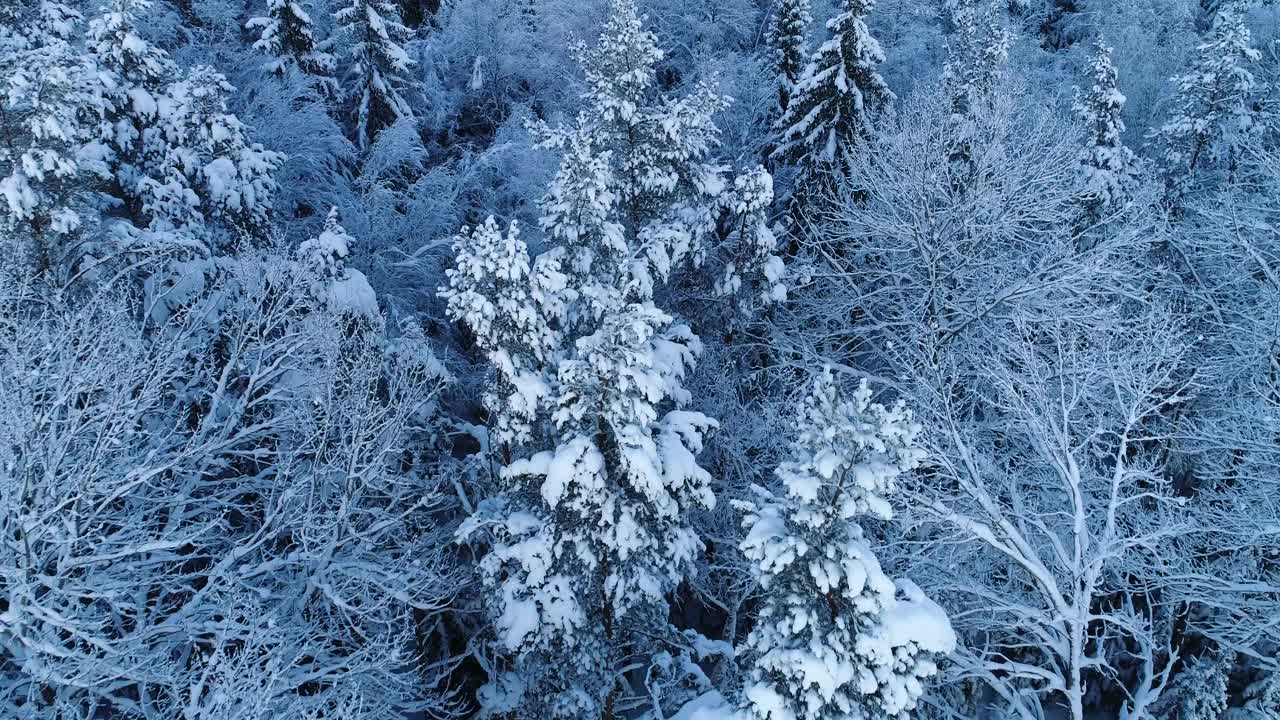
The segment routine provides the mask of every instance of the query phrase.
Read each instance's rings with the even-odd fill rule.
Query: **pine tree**
[[[769,28],[766,40],[774,54],[774,60],[779,86],[778,90],[779,108],[782,112],[786,111],[791,96],[805,68],[808,57],[807,36],[812,19],[809,0],[780,0]]]
[[[295,68],[300,72],[317,78],[319,86],[324,92],[330,93],[336,89],[332,74],[334,70],[334,57],[322,49],[314,36],[311,18],[297,0],[268,0],[267,16],[253,18],[247,23],[246,28],[259,30],[259,38],[254,44],[254,48],[272,57],[265,66],[268,71],[278,75],[285,75],[291,68]]]
[[[797,83],[786,111],[776,125],[781,135],[774,157],[803,164],[811,173],[827,167],[842,173],[847,165],[847,158],[870,136],[876,114],[884,110],[895,98],[876,67],[885,60],[882,49],[866,25],[866,16],[874,6],[874,0],[842,0],[841,12],[826,24],[833,36],[815,52]]]
[[[404,95],[412,85],[408,74],[412,61],[401,45],[413,32],[402,24],[399,7],[395,2],[380,0],[352,0],[334,14],[339,28],[338,34],[347,48],[346,96],[353,107],[354,138],[361,149],[368,147],[382,130],[400,120],[412,117],[412,111]]]
[[[482,563],[483,578],[500,594],[498,625],[502,644],[522,661],[518,664],[536,686],[525,699],[523,717],[606,717],[618,691],[616,672],[627,655],[654,653],[652,641],[667,632],[666,597],[688,573],[702,545],[689,523],[689,512],[714,505],[708,473],[695,462],[704,435],[716,425],[704,414],[678,409],[689,397],[680,385],[701,347],[688,329],[650,303],[630,303],[608,314],[595,332],[576,341],[573,356],[558,363],[553,448],[512,463],[502,472],[506,483],[501,514],[473,519],[495,528],[494,547]]]
[[[144,136],[146,140],[165,138],[158,143],[145,142],[143,151],[160,160],[148,188],[155,211],[154,219],[177,228],[193,229],[198,235],[232,235],[215,239],[225,242],[238,237],[261,238],[267,229],[277,186],[274,176],[285,158],[249,140],[246,127],[226,106],[234,89],[221,74],[208,66],[197,66],[183,79],[170,85],[160,103],[160,121],[153,135]],[[191,197],[198,199],[195,209],[191,208]]]
[[[27,0],[0,7],[0,218],[6,231],[5,255],[38,272],[75,259],[63,257],[72,237],[84,222],[83,164],[76,158],[86,132],[85,120],[91,120],[96,109],[88,82],[93,75],[85,57],[74,49],[73,41],[81,16],[68,6],[48,0]]]
[[[1077,97],[1075,108],[1088,133],[1087,144],[1081,158],[1081,167],[1085,175],[1085,194],[1083,198],[1087,213],[1093,222],[1099,221],[1116,209],[1124,206],[1131,199],[1137,180],[1137,157],[1121,140],[1125,127],[1122,116],[1126,98],[1117,88],[1117,72],[1111,60],[1111,49],[1099,41],[1091,64],[1092,84],[1083,97]]]
[[[1164,148],[1163,164],[1170,192],[1176,196],[1184,195],[1195,183],[1197,175],[1209,165],[1229,159],[1236,145],[1250,128],[1252,120],[1251,97],[1258,84],[1248,67],[1260,60],[1262,54],[1251,46],[1251,35],[1238,8],[1234,3],[1222,6],[1215,16],[1208,38],[1198,46],[1192,66],[1187,72],[1174,78],[1178,91],[1170,119],[1154,132],[1153,138]]]
[[[743,709],[755,719],[834,720],[848,718],[905,718],[923,691],[920,681],[937,671],[930,654],[950,652],[956,640],[944,613],[906,580],[897,587],[884,573],[857,519],[865,515],[888,521],[893,515],[887,498],[900,474],[916,468],[924,456],[915,439],[921,429],[901,403],[890,409],[871,402],[871,392],[865,380],[852,395],[844,394],[828,368],[818,377],[796,416],[791,458],[775,472],[783,487],[779,496],[758,487],[760,502],[739,503],[748,512],[741,549],[754,568],[765,594],[756,624],[745,643],[747,675]]]
[[[1172,715],[1177,720],[1219,720],[1228,707],[1228,678],[1219,661],[1209,658],[1202,658],[1193,663],[1180,676],[1179,696]]]
[[[330,209],[324,223],[324,229],[318,236],[305,241],[299,245],[298,254],[304,266],[320,277],[331,279],[342,277],[346,271],[346,262],[354,249],[355,241],[347,232],[340,222],[338,211],[336,207]]]
[[[178,75],[178,68],[165,52],[141,37],[137,30],[137,13],[147,11],[151,6],[150,0],[111,0],[89,24],[87,47],[97,66],[107,79],[101,85],[100,93],[105,112],[93,138],[87,147],[87,155],[95,159],[97,172],[108,181],[107,193],[125,206],[124,214],[134,219],[139,226],[146,227],[148,186],[154,181],[151,176],[157,156],[165,154],[158,145],[165,141],[154,129],[160,121],[160,105],[168,86]]]
[[[542,198],[540,224],[550,240],[558,244],[557,251],[564,255],[564,268],[584,301],[587,315],[594,318],[620,302],[620,278],[629,261],[630,247],[618,215],[618,190],[608,153],[597,153],[587,133],[579,127],[572,130],[549,133],[542,143],[543,147],[558,149],[561,155],[559,168],[547,194]],[[575,314],[568,319],[574,323],[582,318]]]
[[[692,331],[654,303],[654,290],[678,264],[706,253],[703,246],[729,196],[720,167],[708,157],[718,135],[711,115],[726,102],[707,85],[673,99],[658,93],[655,67],[662,54],[629,0],[617,0],[597,45],[576,52],[585,74],[584,111],[567,127],[535,126],[542,147],[560,151],[561,166],[542,204],[544,233],[558,244],[530,265],[521,246],[492,228],[463,242],[448,294],[453,312],[470,326],[508,385],[527,392],[537,385],[537,418],[526,415],[499,429],[499,438],[533,438],[510,452],[515,459],[501,471],[501,495],[474,515],[459,534],[475,541],[484,533],[491,545],[481,564],[481,577],[493,590],[497,642],[513,656],[523,690],[520,717],[608,718],[627,687],[618,674],[627,663],[662,656],[675,632],[668,623],[667,597],[692,568],[702,544],[691,525],[691,512],[714,504],[709,475],[695,459],[715,421],[683,408],[691,399],[683,384],[702,348]],[[574,300],[558,314],[565,341],[535,347],[542,321],[525,314],[537,306],[538,282],[528,275],[541,263],[557,263]],[[513,372],[534,368],[546,358],[548,370],[535,381],[517,381]],[[480,254],[506,258],[478,264],[479,246],[493,248]],[[506,411],[516,414],[536,404],[515,402]],[[477,269],[488,264],[508,269],[501,275]]]

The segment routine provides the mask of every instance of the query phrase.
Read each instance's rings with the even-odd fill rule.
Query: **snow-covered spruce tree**
[[[325,219],[323,231],[317,236],[301,243],[298,249],[298,255],[304,266],[313,270],[318,276],[326,278],[339,278],[346,273],[345,264],[353,249],[355,241],[347,232],[340,222],[338,210],[335,206],[329,212]]]
[[[193,241],[206,249],[224,248],[236,240],[264,236],[277,186],[273,176],[284,157],[248,140],[246,127],[226,107],[233,88],[219,72],[199,65],[182,77],[166,53],[139,36],[135,12],[149,9],[150,0],[112,0],[104,12],[89,24],[88,47],[98,66],[104,116],[84,154],[100,174],[110,180],[105,193],[123,205],[123,214],[139,228],[161,234],[174,243]]]
[[[226,105],[234,88],[213,67],[197,66],[183,79],[169,85],[157,106],[157,126],[143,133],[143,152],[149,164],[153,163],[145,189],[153,224],[188,229],[217,243],[263,236],[267,230],[277,186],[274,176],[284,157],[249,140],[247,129]]]
[[[957,0],[950,16],[953,29],[947,40],[947,54],[942,77],[952,98],[953,110],[959,116],[968,115],[976,104],[995,90],[1004,71],[1012,38],[1011,34],[1000,25],[999,17],[992,5],[982,0]]]
[[[708,473],[695,461],[705,435],[716,423],[703,414],[679,409],[689,399],[680,382],[691,369],[702,346],[689,330],[649,302],[627,304],[607,314],[597,331],[576,341],[574,356],[561,362],[556,376],[560,392],[553,418],[557,435],[554,448],[512,465],[506,474],[540,492],[555,545],[553,567],[564,573],[555,584],[572,591],[582,612],[576,623],[550,616],[573,628],[569,648],[578,645],[582,654],[565,660],[585,679],[584,688],[572,690],[573,705],[560,704],[554,711],[609,716],[635,702],[620,674],[628,659],[650,663],[663,647],[653,641],[672,635],[667,622],[667,597],[689,571],[702,545],[689,523],[692,509],[714,505]]]
[[[1075,109],[1083,122],[1087,133],[1087,143],[1081,158],[1081,168],[1085,175],[1084,205],[1090,223],[1095,224],[1126,204],[1131,199],[1137,179],[1137,157],[1123,142],[1121,136],[1125,129],[1122,115],[1126,99],[1117,89],[1117,72],[1111,60],[1111,49],[1099,40],[1091,66],[1092,83],[1087,92],[1076,100]]]
[[[713,288],[718,295],[736,297],[740,309],[748,315],[752,307],[786,301],[787,290],[784,280],[786,269],[782,259],[776,254],[778,243],[776,235],[768,224],[768,216],[774,197],[772,177],[762,166],[736,176],[733,191],[724,195],[728,203],[726,219],[729,229],[724,247],[729,251],[729,257],[723,264],[723,273]],[[744,283],[749,287],[750,294],[743,292]]]
[[[1157,717],[1172,720],[1220,720],[1228,708],[1228,678],[1222,659],[1211,657],[1191,658],[1161,695],[1160,702],[1148,710],[1149,715],[1137,717]]]
[[[595,47],[579,46],[574,54],[585,75],[586,88],[582,98],[587,109],[578,115],[575,125],[554,130],[538,128],[543,137],[542,147],[560,148],[567,142],[579,142],[585,151],[602,159],[608,166],[608,186],[617,203],[617,221],[622,226],[632,263],[624,270],[641,295],[648,294],[654,282],[665,280],[671,270],[685,260],[702,261],[707,237],[714,228],[717,204],[726,187],[722,167],[709,156],[720,135],[712,116],[730,102],[709,83],[699,82],[690,93],[674,98],[659,92],[655,67],[665,57],[654,34],[646,29],[631,0],[612,0],[610,16]],[[617,268],[600,267],[607,274],[617,272]]]
[[[842,0],[841,11],[826,24],[832,36],[814,53],[796,84],[786,111],[776,124],[781,136],[774,156],[784,161],[800,164],[811,176],[824,171],[843,173],[850,157],[871,133],[875,117],[893,101],[894,96],[877,70],[884,57],[880,44],[871,34],[866,23],[866,16],[874,6],[874,0]]]
[[[707,474],[694,459],[714,421],[697,412],[663,408],[688,402],[680,381],[690,369],[701,346],[691,332],[649,302],[625,304],[606,313],[596,331],[578,339],[571,355],[560,361],[555,379],[555,408],[544,428],[552,448],[512,462],[502,471],[503,491],[499,497],[486,502],[459,532],[464,539],[485,528],[493,544],[479,565],[483,581],[495,589],[494,606],[498,648],[514,657],[514,679],[491,678],[491,686],[514,685],[523,691],[506,701],[524,717],[590,718],[612,716],[649,699],[621,677],[627,662],[648,666],[664,648],[659,641],[674,634],[668,629],[666,599],[692,565],[701,543],[689,524],[690,510],[714,504]]]
[[[76,156],[84,135],[83,114],[92,114],[94,106],[88,84],[91,69],[72,43],[82,18],[68,6],[48,0],[19,0],[0,7],[0,225],[6,238],[0,242],[0,251],[36,273],[75,259],[63,255],[73,251],[71,239],[84,220],[82,167]]]
[[[950,161],[958,168],[956,175],[962,179],[971,177],[973,171],[972,156],[973,135],[977,130],[975,118],[983,112],[983,105],[993,98],[1005,70],[1012,35],[1001,26],[994,5],[981,0],[955,0],[948,15],[952,29],[947,41],[947,53],[942,77],[943,85],[951,104],[953,127],[948,137]]]
[[[925,455],[915,441],[920,429],[902,403],[890,408],[871,402],[871,391],[865,380],[848,396],[826,368],[798,410],[791,458],[776,470],[783,489],[778,495],[759,488],[759,503],[744,503],[746,535],[740,549],[754,565],[764,593],[756,623],[744,646],[747,681],[744,693],[744,710],[758,720],[861,720],[865,718],[906,718],[923,692],[922,680],[936,672],[933,654],[951,652],[956,640],[945,613],[908,580],[896,584],[884,574],[858,520],[862,515],[888,520],[893,514],[888,499],[898,476],[917,467]]]
[[[492,217],[476,228],[463,228],[454,241],[455,267],[446,271],[450,286],[440,289],[440,296],[448,301],[448,317],[466,324],[497,373],[497,387],[483,398],[491,417],[493,438],[502,450],[504,463],[511,462],[511,451],[533,440],[534,424],[552,391],[547,372],[562,341],[559,329],[566,300],[573,298],[554,252],[546,254],[532,261],[514,220],[504,234]]]
[[[791,95],[805,68],[808,58],[808,31],[812,20],[809,0],[779,0],[768,33],[766,41],[774,53],[774,62],[777,75],[779,110],[786,112]]]
[[[412,61],[401,45],[413,32],[402,24],[398,3],[381,0],[350,0],[335,13],[339,45],[346,48],[344,60],[347,64],[344,93],[351,109],[350,121],[355,142],[362,149],[367,148],[382,130],[402,119],[412,117],[412,111],[404,96],[411,86],[409,71]]]
[[[336,90],[336,84],[332,77],[335,65],[333,56],[324,50],[314,36],[312,20],[298,0],[268,0],[267,15],[253,18],[247,23],[246,28],[259,30],[259,38],[254,44],[254,48],[263,52],[271,58],[266,65],[267,70],[278,75],[283,75],[293,68],[302,73],[316,78],[319,88],[328,94]]]
[[[710,155],[720,138],[713,116],[731,102],[712,85],[699,81],[689,93],[674,97],[659,92],[655,68],[665,55],[629,0],[614,0],[612,13],[595,47],[579,45],[574,52],[586,78],[585,110],[569,125],[552,128],[538,122],[533,128],[541,147],[561,153],[561,164],[556,181],[543,201],[542,229],[565,247],[565,271],[589,287],[580,288],[597,314],[630,292],[643,299],[685,260],[699,266],[708,254],[708,239],[717,229],[737,235],[725,242],[738,248],[772,246],[773,238],[762,221],[772,196],[772,178],[761,168],[748,169],[728,184],[724,176],[725,167]],[[782,267],[775,262],[770,288],[781,278]],[[765,269],[758,262],[752,267],[738,266],[736,273]]]
[[[1249,67],[1261,59],[1261,53],[1251,45],[1251,34],[1237,5],[1232,3],[1222,7],[1214,17],[1208,38],[1197,47],[1191,69],[1172,79],[1179,87],[1170,118],[1151,135],[1163,151],[1162,163],[1168,187],[1174,202],[1197,184],[1199,175],[1208,168],[1232,161],[1234,151],[1252,124],[1250,101],[1257,84]]]
[[[149,225],[146,198],[156,155],[163,154],[155,147],[166,140],[153,129],[159,122],[159,104],[168,84],[178,77],[178,69],[167,53],[138,35],[136,13],[148,11],[151,0],[112,0],[90,21],[86,41],[88,52],[105,78],[98,89],[104,113],[91,140],[87,143],[85,155],[106,184],[105,192],[113,202],[124,206],[117,210],[142,228]],[[148,157],[148,141],[152,147]]]
[[[617,214],[618,189],[611,164],[612,154],[597,152],[586,132],[564,130],[547,135],[542,146],[560,151],[560,164],[549,191],[542,199],[539,223],[550,241],[558,245],[555,251],[563,256],[564,269],[583,302],[570,307],[566,321],[572,325],[587,319],[593,319],[619,302],[620,278],[631,259],[626,231]]]
[[[561,166],[543,202],[542,229],[557,246],[530,266],[558,262],[575,299],[560,314],[565,337],[548,378],[550,401],[532,424],[532,441],[511,451],[515,459],[501,471],[499,496],[486,501],[460,532],[460,538],[491,543],[479,570],[491,588],[497,648],[509,656],[513,673],[492,678],[484,694],[492,710],[514,710],[522,717],[613,717],[658,703],[664,713],[682,698],[645,687],[660,678],[663,686],[700,682],[691,662],[672,660],[672,639],[681,637],[669,624],[667,598],[691,569],[702,544],[690,524],[693,510],[714,504],[709,475],[695,459],[714,420],[681,408],[691,399],[682,385],[702,347],[690,329],[654,303],[654,291],[680,263],[706,255],[705,244],[729,195],[720,167],[708,159],[717,134],[711,115],[726,102],[707,85],[699,85],[690,96],[665,97],[658,91],[654,67],[662,55],[630,0],[616,0],[598,44],[577,51],[586,79],[585,108],[568,127],[537,127],[541,146],[561,151]],[[459,305],[481,343],[501,343],[499,361],[522,353],[528,369],[538,360],[521,336],[538,327],[515,317],[489,319],[469,307],[490,307],[511,314],[512,298],[533,298],[538,286],[528,279],[524,288],[484,289],[484,301]],[[487,242],[500,249],[506,241],[494,227]],[[518,276],[526,273],[521,262],[503,262]],[[522,248],[506,253],[522,259]]]

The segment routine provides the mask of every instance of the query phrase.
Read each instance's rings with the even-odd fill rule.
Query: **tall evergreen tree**
[[[972,157],[976,117],[994,96],[1005,71],[1012,35],[1000,25],[996,5],[980,0],[952,0],[946,13],[951,29],[947,43],[947,53],[942,76],[944,91],[948,94],[952,112],[953,127],[948,137],[948,156],[955,170],[954,176],[960,185],[967,183],[975,170]]]
[[[1230,160],[1234,150],[1252,126],[1251,97],[1258,85],[1249,67],[1261,59],[1261,53],[1251,45],[1251,34],[1237,4],[1224,4],[1214,16],[1209,35],[1197,49],[1189,71],[1173,78],[1178,90],[1170,118],[1153,133],[1153,138],[1163,149],[1163,166],[1171,195],[1180,196],[1194,186],[1198,174],[1209,165]]]
[[[1081,167],[1085,175],[1085,194],[1083,198],[1087,214],[1095,223],[1123,205],[1131,198],[1137,178],[1137,157],[1121,140],[1125,127],[1122,116],[1126,98],[1117,88],[1117,72],[1111,60],[1111,49],[1099,40],[1091,66],[1092,82],[1087,92],[1076,100],[1075,109],[1085,126],[1088,137],[1081,159]]]
[[[387,0],[351,0],[334,14],[345,48],[348,67],[345,77],[345,92],[351,108],[354,139],[361,149],[368,147],[382,130],[400,120],[412,117],[412,111],[404,96],[412,84],[408,74],[413,63],[401,45],[413,32],[402,23],[398,4]]]
[[[953,110],[960,118],[968,114],[995,90],[1004,71],[1012,38],[1009,32],[1001,27],[998,15],[993,5],[981,0],[953,0],[947,13],[952,29],[947,41],[947,53],[942,78],[952,99]]]
[[[494,254],[493,285],[517,281],[517,287],[481,289],[470,247],[503,245],[495,228],[466,242],[446,296],[500,363],[519,354],[531,361],[509,364],[516,369],[534,365],[522,317],[538,305],[538,287],[525,268],[558,262],[574,302],[556,313],[567,340],[551,354],[555,368],[537,379],[548,384],[536,421],[525,416],[520,438],[531,438],[501,473],[501,499],[484,507],[463,529],[462,537],[476,539],[484,529],[493,545],[481,563],[482,578],[495,589],[494,610],[500,647],[511,654],[526,689],[519,704],[520,717],[612,718],[637,701],[622,674],[628,665],[662,663],[675,632],[668,621],[667,597],[691,570],[702,545],[690,522],[693,511],[714,505],[709,473],[696,462],[705,434],[717,425],[702,413],[682,409],[691,399],[683,384],[702,348],[688,327],[654,303],[654,290],[678,264],[699,256],[728,192],[720,167],[707,158],[717,133],[711,117],[725,101],[705,84],[683,98],[664,97],[657,88],[656,65],[663,55],[630,0],[616,0],[597,45],[576,51],[586,78],[583,112],[565,128],[536,127],[542,146],[561,151],[561,166],[543,202],[542,228],[558,245],[530,265],[518,247]],[[527,393],[544,388],[498,367],[508,386]]]
[[[610,190],[617,202],[617,220],[627,236],[632,261],[625,271],[634,287],[633,297],[643,299],[680,261],[699,261],[705,253],[705,242],[715,224],[715,210],[726,185],[721,167],[709,157],[720,137],[713,115],[727,106],[729,100],[708,83],[698,83],[690,93],[677,97],[663,96],[657,81],[657,64],[665,57],[654,34],[646,29],[631,0],[612,0],[610,16],[595,46],[578,45],[574,54],[584,73],[586,86],[582,98],[588,110],[579,114],[574,125],[554,130],[540,128],[544,147],[557,148],[573,143],[606,162]],[[609,274],[618,268],[601,268]]]
[[[731,258],[725,264],[721,279],[713,286],[716,293],[723,296],[736,296],[740,308],[749,312],[753,306],[772,304],[786,299],[787,289],[783,281],[786,269],[782,259],[776,254],[778,239],[766,220],[774,198],[772,176],[761,167],[736,176],[732,193],[727,193],[728,231],[725,246],[733,248]],[[744,280],[753,294],[743,292]]]
[[[298,0],[268,0],[266,16],[251,18],[246,27],[259,30],[259,38],[253,46],[271,57],[266,66],[267,70],[278,75],[283,75],[292,67],[303,73],[317,78],[320,88],[328,94],[336,89],[332,75],[334,71],[334,57],[322,48],[314,36],[312,20]]]
[[[781,138],[774,157],[803,165],[810,172],[833,168],[843,173],[848,158],[871,133],[875,115],[887,107],[895,97],[876,68],[885,59],[880,44],[871,34],[866,23],[866,16],[874,6],[874,0],[842,0],[841,12],[826,24],[833,36],[814,53],[796,85],[786,111],[777,123]]]
[[[909,582],[900,584],[905,598],[898,600],[894,582],[885,575],[858,521],[863,515],[889,520],[893,513],[887,498],[898,476],[917,467],[925,455],[915,441],[920,429],[902,404],[889,408],[871,402],[871,392],[865,380],[850,397],[841,390],[828,368],[819,376],[796,418],[791,458],[775,472],[783,487],[779,496],[758,488],[760,503],[740,503],[748,511],[742,548],[765,592],[757,623],[745,642],[748,676],[743,703],[750,717],[760,720],[825,720],[905,717],[922,693],[921,680],[937,671],[929,654],[950,651],[956,640],[944,613]]]
[[[180,75],[178,68],[165,51],[149,42],[138,33],[136,14],[151,9],[150,0],[110,0],[89,24],[87,48],[96,65],[109,79],[100,86],[101,100],[106,111],[88,148],[88,156],[96,159],[101,174],[108,179],[107,192],[115,202],[125,205],[122,214],[144,227],[148,225],[146,217],[154,208],[146,199],[149,184],[155,182],[149,166],[164,156],[165,139],[154,130],[160,120],[160,101],[165,96],[167,86]]]
[[[779,85],[778,89],[779,109],[785,113],[790,97],[801,77],[808,59],[808,31],[812,20],[809,0],[779,0],[768,32],[767,41],[774,54],[774,61]]]

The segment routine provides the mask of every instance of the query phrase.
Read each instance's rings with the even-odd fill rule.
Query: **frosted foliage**
[[[25,256],[45,267],[57,257],[59,238],[74,232],[83,222],[76,195],[83,181],[77,154],[84,132],[81,115],[92,115],[95,109],[88,85],[90,71],[71,43],[81,18],[75,11],[59,3],[44,1],[0,9],[0,114],[5,132],[0,140],[0,222],[15,242],[27,236],[34,245],[3,250],[15,256]],[[8,236],[1,247],[9,247]]]
[[[1087,92],[1076,98],[1075,110],[1083,122],[1087,133],[1087,143],[1081,158],[1081,168],[1085,175],[1085,203],[1094,219],[1099,219],[1124,206],[1131,198],[1138,182],[1137,157],[1121,140],[1126,127],[1122,118],[1126,97],[1117,89],[1117,72],[1111,60],[1111,49],[1098,42],[1091,66],[1091,84]]]
[[[605,668],[624,629],[651,617],[690,569],[702,545],[688,521],[693,509],[714,506],[709,474],[695,461],[706,435],[716,424],[700,413],[677,409],[662,412],[659,406],[688,400],[679,382],[691,368],[700,346],[692,334],[650,303],[626,305],[607,314],[597,331],[578,340],[571,356],[558,362],[554,419],[556,441],[552,448],[513,462],[502,471],[506,495],[478,511],[459,531],[467,539],[484,527],[493,542],[480,567],[482,580],[493,589],[494,620],[500,642],[537,676],[540,666],[557,669],[540,687],[541,700],[529,699],[524,707],[535,717],[540,703],[550,703],[554,717],[579,717],[592,714],[612,681]]]
[[[723,247],[735,256],[728,259],[716,291],[723,295],[736,293],[746,276],[766,276],[755,299],[774,301],[784,294],[782,262],[771,254],[776,241],[765,221],[773,198],[772,178],[762,167],[743,172],[730,183],[725,177],[725,168],[710,159],[720,135],[712,117],[729,103],[709,83],[697,82],[689,93],[674,98],[659,92],[655,69],[664,56],[630,0],[618,0],[595,46],[578,45],[576,55],[585,75],[584,110],[572,123],[554,128],[536,122],[532,127],[540,146],[560,152],[560,169],[542,201],[542,228],[564,249],[566,270],[586,303],[571,312],[571,323],[590,318],[593,323],[618,303],[646,299],[685,260],[699,265],[709,254],[708,239],[716,229],[730,228]]]
[[[205,67],[195,69],[188,78],[171,84],[158,102],[153,126],[143,132],[141,154],[148,175],[140,181],[140,195],[156,229],[174,228],[206,233],[214,222],[245,230],[261,229],[267,224],[273,196],[277,190],[274,174],[284,160],[282,156],[248,140],[242,123],[226,109],[226,101],[233,88],[213,69]]]
[[[399,7],[396,3],[379,0],[350,0],[335,12],[335,19],[345,52],[344,57],[348,67],[344,82],[344,93],[351,109],[355,140],[360,149],[367,148],[381,131],[400,120],[414,116],[405,94],[411,87],[409,72],[413,63],[401,44],[411,36],[411,31],[402,24]]]
[[[1218,720],[1226,710],[1228,705],[1227,678],[1219,664],[1212,659],[1202,658],[1191,664],[1180,676],[1175,699],[1166,716],[1173,720]]]
[[[574,296],[560,268],[556,252],[533,260],[514,220],[504,234],[492,217],[474,229],[464,228],[454,240],[455,267],[446,271],[450,286],[441,289],[450,318],[465,323],[475,337],[477,345],[486,352],[497,374],[497,390],[487,395],[484,402],[494,417],[493,434],[501,445],[520,445],[533,439],[533,424],[551,389],[546,370],[561,342],[558,320],[565,312],[565,303]]]
[[[604,593],[615,617],[622,617],[639,604],[660,602],[688,570],[701,543],[687,524],[690,509],[714,506],[709,474],[696,463],[704,436],[716,423],[700,413],[676,409],[660,415],[659,404],[669,400],[680,406],[689,399],[680,384],[702,347],[695,336],[651,304],[631,304],[608,316],[596,332],[578,340],[575,358],[560,362],[557,379],[560,392],[553,418],[562,438],[556,450],[510,468],[510,474],[541,477],[540,494],[548,507],[581,520],[561,525],[562,536],[578,549],[578,561],[588,567],[600,567]]]
[[[922,681],[937,671],[932,654],[951,652],[956,640],[944,613],[913,584],[905,581],[897,585],[885,575],[857,519],[867,515],[886,520],[893,515],[888,499],[898,476],[919,466],[925,454],[915,442],[920,428],[901,404],[888,408],[871,402],[871,391],[864,380],[852,394],[845,394],[827,369],[818,379],[798,410],[790,459],[777,468],[780,495],[759,489],[760,501],[744,503],[746,536],[739,545],[765,592],[758,620],[740,652],[748,659],[743,711],[760,720],[796,720],[906,718],[924,690]]]
[[[1280,0],[0,0],[0,720],[983,720],[1280,720]]]
[[[340,224],[337,208],[331,208],[325,220],[324,229],[321,234],[302,243],[299,247],[298,252],[304,263],[320,276],[328,278],[340,277],[345,271],[345,262],[354,248],[355,241]]]
[[[564,258],[564,269],[570,276],[585,302],[587,314],[595,317],[617,303],[619,279],[626,270],[629,257],[629,246],[617,213],[618,198],[608,153],[595,153],[588,138],[582,133],[555,134],[542,145],[561,149],[561,162],[549,191],[542,199],[540,223],[550,239],[558,243]]]
[[[1,295],[10,320],[0,336],[0,530],[25,550],[0,553],[0,580],[6,595],[0,614],[0,717],[27,720],[104,717],[263,720],[270,718],[383,720],[434,704],[416,687],[423,679],[409,657],[414,612],[433,613],[451,590],[432,517],[443,505],[422,476],[407,474],[400,458],[415,428],[435,422],[429,401],[439,388],[438,364],[384,355],[373,336],[347,333],[334,316],[315,309],[308,295],[309,273],[284,257],[224,258],[220,272],[163,323],[149,322],[124,293],[107,291],[74,310],[8,284]]]
[[[166,52],[144,39],[137,26],[138,14],[152,10],[151,0],[110,0],[89,23],[88,48],[101,68],[111,71],[115,75],[104,83],[106,93],[119,103],[119,94],[129,97],[137,106],[137,112],[154,111],[156,99],[152,86],[159,84],[177,73],[178,69]]]
[[[874,8],[874,0],[844,0],[839,14],[826,23],[832,36],[813,55],[795,86],[786,111],[777,124],[781,136],[774,157],[802,163],[806,168],[831,167],[843,172],[849,155],[871,134],[876,114],[887,108],[895,97],[876,68],[885,61],[882,49],[867,27],[866,16]]]
[[[1207,38],[1197,47],[1189,71],[1173,78],[1178,91],[1169,119],[1155,131],[1154,138],[1164,149],[1163,163],[1171,188],[1176,192],[1184,191],[1192,185],[1194,177],[1200,170],[1226,159],[1252,128],[1251,95],[1257,88],[1257,82],[1251,69],[1263,56],[1251,44],[1251,34],[1238,8],[1226,5],[1215,17]]]

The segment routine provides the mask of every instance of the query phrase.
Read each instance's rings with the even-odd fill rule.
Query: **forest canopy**
[[[0,720],[1280,720],[1280,3],[1253,0],[4,0],[0,19]]]

